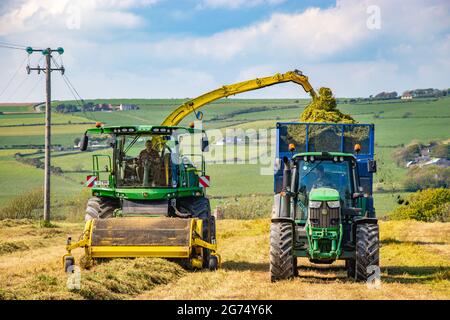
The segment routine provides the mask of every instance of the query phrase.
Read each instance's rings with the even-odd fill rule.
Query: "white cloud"
[[[164,35],[163,40],[152,37],[142,17],[130,8],[152,5],[155,1],[119,0],[100,0],[84,4],[81,30],[54,27],[66,23],[63,12],[68,0],[48,1],[27,0],[4,13],[0,18],[0,34],[8,35],[1,40],[17,43],[43,43],[66,48],[64,59],[70,77],[82,96],[89,97],[179,97],[193,96],[212,89],[219,85],[265,76],[298,68],[310,77],[313,87],[330,86],[338,96],[367,96],[381,91],[402,90],[420,87],[448,87],[450,68],[450,4],[447,0],[409,1],[375,0],[371,1],[343,0],[328,8],[314,8],[292,13],[274,13],[267,19],[239,28],[228,29],[208,36],[187,36],[189,29],[183,34]],[[298,97],[300,92],[298,86],[286,84],[243,95],[249,97]],[[20,62],[11,53],[2,53],[0,68],[5,71],[0,77],[0,89]],[[366,25],[368,4],[380,6],[381,30],[369,30]],[[63,92],[58,98],[71,98],[63,86],[53,93]]]
[[[136,28],[144,25],[144,20],[136,14],[125,11],[128,9],[153,5],[160,0],[60,0],[56,1],[52,0],[26,0],[21,2],[12,4],[6,4],[9,8],[3,8],[4,13],[0,18],[0,36],[11,36],[22,33],[28,32],[32,32],[37,29],[45,28],[56,30],[60,28],[71,29],[68,24],[72,21],[78,22],[79,26],[71,26],[75,29],[110,29],[115,27],[124,28]]]
[[[223,9],[221,8],[230,9],[248,8],[263,5],[276,5],[285,2],[285,0],[201,0],[197,7],[199,9],[207,9],[205,8],[214,9]]]
[[[357,47],[362,41],[378,36],[366,28],[366,22],[367,16],[364,5],[358,2],[328,9],[311,8],[303,12],[294,14],[278,13],[273,14],[269,19],[243,28],[227,30],[207,37],[175,38],[164,40],[152,46],[152,51],[166,58],[173,58],[183,56],[187,52],[204,57],[207,57],[221,61],[227,61],[241,57],[254,55],[276,57],[276,56],[299,57],[315,60]]]

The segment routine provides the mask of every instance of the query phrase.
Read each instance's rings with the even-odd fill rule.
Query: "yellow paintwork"
[[[245,92],[259,89],[281,83],[292,82],[301,85],[306,92],[310,93],[311,97],[315,100],[316,94],[308,80],[308,77],[305,76],[300,72],[296,70],[294,71],[290,71],[283,74],[278,73],[273,76],[249,80],[229,85],[225,85],[219,88],[199,96],[182,104],[173,111],[161,124],[165,126],[177,126],[186,116],[207,104],[216,100],[233,95],[239,94]]]
[[[92,246],[92,236],[94,223],[94,219],[87,221],[82,235],[79,241],[72,243],[68,243],[66,247],[67,253],[61,258],[64,266],[64,258],[70,256],[72,250],[84,246],[87,259],[90,260],[97,258],[121,258],[144,257],[176,258],[185,259],[189,259],[191,265],[195,268],[202,268],[203,260],[203,248],[210,249],[212,255],[217,256],[220,264],[220,256],[216,253],[217,249],[217,245],[204,241],[201,236],[202,232],[202,227],[203,221],[194,217],[190,222],[189,233],[190,231],[189,246],[100,246]]]

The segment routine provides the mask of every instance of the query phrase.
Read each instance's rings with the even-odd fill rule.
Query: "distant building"
[[[412,93],[411,91],[406,91],[402,94],[401,99],[404,100],[411,100],[413,98]]]
[[[92,111],[112,111],[113,109],[111,104],[98,104],[94,106],[94,110]]]

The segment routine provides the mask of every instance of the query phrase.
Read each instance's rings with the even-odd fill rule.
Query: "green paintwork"
[[[203,155],[202,158],[202,165],[200,171],[193,167],[179,169],[179,184],[184,187],[143,187],[117,188],[115,176],[112,172],[112,156],[100,154],[96,154],[92,156],[93,162],[93,174],[97,176],[97,180],[102,185],[97,185],[92,188],[92,194],[95,196],[117,198],[132,200],[158,200],[179,198],[195,196],[205,196],[205,190],[199,186],[198,179],[199,174],[205,175],[205,165]],[[181,130],[185,133],[193,134],[205,131],[189,127],[169,126],[135,125],[137,126],[111,126],[88,129],[85,134],[115,134],[119,135],[134,134],[149,134],[170,135],[176,130]],[[107,158],[109,170],[102,170],[99,165],[99,158]],[[168,141],[169,147],[175,148],[175,141]],[[101,179],[102,173],[108,175],[108,179]]]
[[[324,259],[338,259],[341,254],[342,232],[342,224],[340,224],[339,227],[325,228],[316,228],[309,225],[306,226],[307,238],[309,246],[308,255],[311,259],[315,259],[319,260]],[[329,251],[325,252],[320,250],[320,245],[322,241],[326,241],[331,243],[331,247]]]
[[[92,188],[93,194],[97,196],[116,197],[132,200],[155,200],[176,198],[192,196],[199,196],[204,194],[203,188],[199,187],[194,187],[190,188],[123,188],[119,189],[101,188]]]
[[[340,196],[338,191],[334,189],[328,188],[316,188],[318,189],[313,189],[310,191],[309,200],[312,201],[336,201],[340,200]]]

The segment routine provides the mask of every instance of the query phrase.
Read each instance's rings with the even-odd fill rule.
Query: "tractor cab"
[[[357,182],[357,168],[356,159],[352,154],[336,153],[323,153],[312,152],[310,153],[301,153],[294,156],[295,166],[298,170],[294,173],[298,175],[295,180],[298,181],[298,201],[297,216],[294,218],[301,224],[305,224],[308,216],[308,208],[348,208],[356,206],[356,193],[359,189]],[[326,206],[322,204],[326,201]]]

